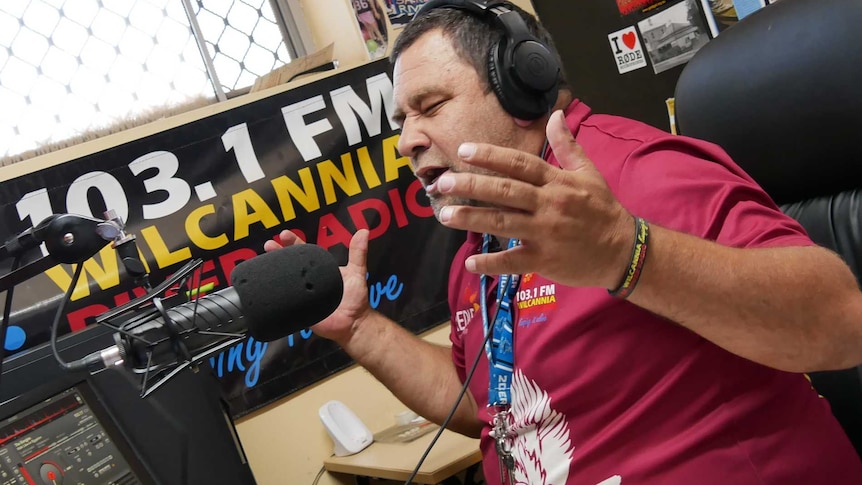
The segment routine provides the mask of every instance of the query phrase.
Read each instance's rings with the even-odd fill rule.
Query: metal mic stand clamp
[[[15,255],[36,247],[44,242],[48,255],[37,259],[3,276],[0,280],[0,291],[4,291],[36,276],[59,263],[74,264],[82,263],[100,251],[110,239],[104,239],[98,232],[99,226],[107,221],[74,214],[55,214],[45,219],[35,226],[19,235],[14,242],[10,241],[4,246],[6,255]]]
[[[163,294],[169,289],[185,280],[204,263],[200,258],[187,263],[170,277],[143,295],[104,313],[96,318],[96,323],[110,328],[116,332],[114,339],[119,352],[113,364],[126,363],[134,373],[142,373],[140,385],[142,398],[146,396],[166,382],[171,377],[188,365],[193,364],[190,353],[180,337],[188,331],[178,327],[168,314],[163,303]],[[180,360],[167,364],[159,360],[154,362],[154,351],[166,341],[170,341],[170,347]],[[157,326],[164,331],[152,333],[153,321],[161,317],[163,323]]]
[[[106,241],[113,241],[112,246],[117,252],[126,271],[133,279],[136,284],[143,287],[148,290],[151,289],[148,277],[148,273],[142,261],[139,256],[137,247],[135,241],[137,236],[125,233],[125,224],[122,219],[118,216],[114,210],[109,210],[104,213],[106,220],[98,224],[95,231]]]

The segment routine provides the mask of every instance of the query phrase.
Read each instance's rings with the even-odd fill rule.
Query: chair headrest
[[[780,204],[862,187],[862,31],[862,3],[858,0],[782,0],[758,11],[723,32],[699,51],[683,70],[676,87],[676,120],[681,133],[717,143]]]

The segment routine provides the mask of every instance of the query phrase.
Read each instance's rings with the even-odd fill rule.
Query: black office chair
[[[720,34],[697,53],[682,72],[675,91],[677,124],[681,134],[716,142],[769,193],[785,212],[800,221],[814,241],[839,253],[862,283],[862,88],[862,3],[858,0],[782,0],[755,13]],[[811,376],[815,388],[830,401],[833,412],[862,456],[862,367],[840,371],[815,373]]]

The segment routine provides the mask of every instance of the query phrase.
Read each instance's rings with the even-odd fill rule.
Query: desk
[[[399,481],[403,482],[409,477],[428,445],[436,434],[436,430],[408,443],[384,443],[374,442],[367,448],[357,454],[343,457],[331,456],[323,461],[323,465],[327,471]],[[432,450],[412,482],[422,484],[436,484],[466,468],[481,461],[482,457],[479,447],[479,440],[469,438],[446,429]]]

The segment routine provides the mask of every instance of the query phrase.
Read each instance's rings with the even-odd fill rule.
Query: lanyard
[[[485,349],[490,364],[488,404],[493,407],[505,407],[510,405],[514,355],[513,348],[513,312],[512,305],[519,283],[520,275],[512,274],[501,275],[498,284],[496,301],[497,313],[492,327],[490,323],[487,302],[487,285],[488,275],[482,274],[480,278],[480,308],[486,340]],[[491,238],[489,234],[483,234],[482,253],[487,254]],[[520,243],[517,239],[510,239],[508,246],[509,250]],[[487,338],[491,331],[491,339]]]

